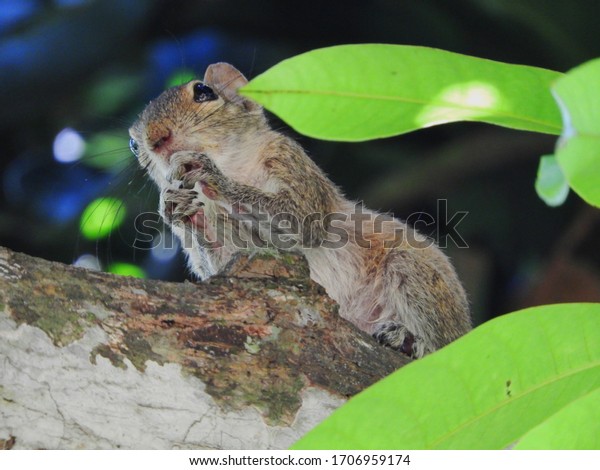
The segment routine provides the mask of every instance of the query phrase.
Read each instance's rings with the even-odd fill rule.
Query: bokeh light
[[[123,201],[117,198],[103,197],[95,200],[90,203],[83,212],[80,221],[80,230],[83,236],[90,240],[98,240],[106,237],[121,225],[125,217],[126,210]]]
[[[55,160],[61,163],[70,163],[79,160],[84,154],[86,145],[84,139],[78,132],[71,128],[65,128],[58,133],[55,138],[53,144],[53,152]]]
[[[104,132],[93,135],[87,142],[85,154],[85,164],[91,167],[111,171],[115,173],[121,171],[123,167],[128,165],[133,157],[129,149],[129,138],[127,134],[115,135],[109,132]]]
[[[152,258],[157,261],[163,263],[169,262],[177,256],[179,251],[179,240],[169,231],[163,231],[154,238],[151,253]]]
[[[167,88],[178,86],[186,83],[199,77],[191,70],[187,69],[179,69],[174,72],[167,80],[166,85]]]
[[[128,263],[120,262],[115,262],[108,266],[107,271],[114,274],[125,276],[140,278],[146,278],[146,274],[144,270],[140,267],[136,265]]]
[[[98,258],[91,254],[82,254],[73,264],[74,266],[96,271],[101,271],[101,264]]]
[[[34,0],[3,0],[0,10],[0,32],[13,26],[33,15],[39,7],[39,2]]]
[[[77,7],[85,4],[90,2],[90,0],[54,0],[54,3],[59,7],[67,8],[72,7]]]

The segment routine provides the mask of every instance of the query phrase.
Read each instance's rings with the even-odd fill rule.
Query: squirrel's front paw
[[[201,190],[207,198],[214,200],[219,198],[227,181],[221,172],[212,160],[206,154],[190,151],[180,151],[173,154],[170,159],[170,170],[167,176],[168,181],[173,184],[184,189],[194,189],[198,183]]]
[[[173,189],[169,188],[162,191],[160,198],[159,213],[167,223],[172,224],[189,222],[198,212],[203,213],[203,208],[204,204],[199,198],[197,191],[188,189]]]
[[[169,188],[162,191],[160,199],[159,212],[165,221],[170,225],[184,230],[184,233],[191,234],[200,245],[211,248],[217,248],[223,245],[222,240],[218,236],[217,232],[205,213],[204,207],[204,203],[200,200],[200,196],[196,190],[186,189],[173,189]]]

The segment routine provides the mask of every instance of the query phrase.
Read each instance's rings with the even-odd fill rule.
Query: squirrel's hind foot
[[[408,330],[405,326],[400,323],[392,322],[387,322],[380,326],[380,328],[372,335],[379,343],[398,351],[412,358],[419,358],[429,352],[426,347],[425,341]]]

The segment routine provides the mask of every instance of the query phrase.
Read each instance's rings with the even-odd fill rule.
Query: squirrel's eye
[[[139,147],[137,142],[132,138],[131,138],[129,142],[129,146],[132,153],[137,157],[139,156]]]
[[[200,102],[211,101],[216,100],[218,97],[210,87],[201,83],[196,83],[193,88],[194,97],[194,101],[200,103]]]

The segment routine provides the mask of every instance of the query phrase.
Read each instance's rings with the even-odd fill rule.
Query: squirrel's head
[[[180,150],[192,150],[207,154],[216,159],[229,153],[231,148],[243,148],[244,139],[250,139],[268,127],[262,108],[257,104],[237,94],[238,89],[248,82],[244,75],[231,65],[226,63],[215,63],[207,68],[203,81],[197,80],[166,90],[157,98],[149,103],[129,130],[131,139],[130,146],[140,163],[159,184],[164,181],[171,155]]]

